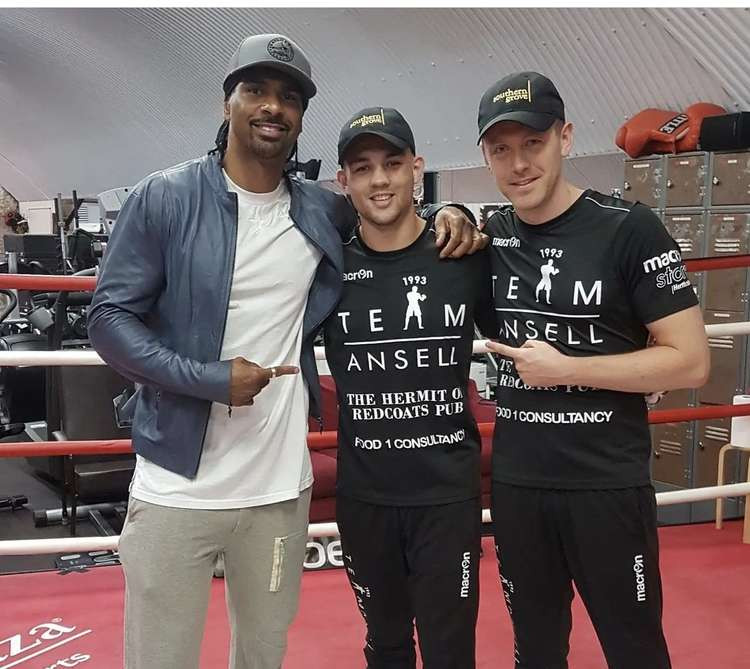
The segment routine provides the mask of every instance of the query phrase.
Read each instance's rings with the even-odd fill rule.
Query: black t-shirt
[[[337,387],[339,405],[337,493],[377,505],[420,505],[445,503],[478,497],[480,438],[468,405],[467,392],[475,320],[493,330],[494,317],[489,278],[489,257],[485,252],[457,260],[439,259],[434,230],[427,225],[416,241],[407,248],[393,252],[374,252],[356,234],[344,248],[344,285],[341,303],[325,324],[326,357]]]
[[[485,231],[490,235],[493,288],[500,341],[517,347],[530,338],[547,342],[566,355],[585,356],[626,353],[645,348],[648,335],[646,324],[698,304],[677,246],[661,222],[648,208],[587,190],[563,215],[541,225],[525,225],[508,206],[491,217]],[[649,484],[650,443],[644,395],[577,386],[529,387],[522,382],[511,359],[498,357],[497,417],[493,453],[493,480],[511,484],[552,488],[614,488]]]

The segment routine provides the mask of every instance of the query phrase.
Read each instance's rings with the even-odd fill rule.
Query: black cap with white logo
[[[316,95],[317,89],[312,79],[310,63],[301,48],[286,36],[278,34],[262,34],[248,37],[240,43],[229,62],[223,85],[225,95],[229,96],[236,85],[248,69],[261,66],[277,70],[289,76],[296,81],[305,99],[308,100]]]
[[[394,108],[374,107],[361,110],[346,122],[340,132],[338,144],[338,156],[339,164],[343,165],[343,157],[347,149],[354,140],[361,135],[368,134],[379,136],[400,150],[411,149],[412,153],[416,153],[414,137],[410,126],[401,114]]]
[[[481,98],[478,115],[478,144],[486,131],[498,122],[513,121],[540,131],[545,131],[557,120],[565,121],[564,104],[554,84],[546,77],[536,72],[521,72],[506,76],[488,88]]]

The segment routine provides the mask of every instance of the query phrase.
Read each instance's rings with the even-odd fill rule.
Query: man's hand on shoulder
[[[489,237],[480,231],[469,218],[464,211],[456,207],[450,206],[445,206],[436,213],[435,217],[436,245],[441,248],[440,258],[459,258],[465,255],[470,255],[486,247],[489,242]]]

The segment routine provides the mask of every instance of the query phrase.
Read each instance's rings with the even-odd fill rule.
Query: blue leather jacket
[[[136,186],[118,215],[89,313],[88,332],[93,346],[110,367],[141,385],[136,395],[132,434],[134,450],[154,463],[187,477],[196,476],[212,402],[229,403],[231,362],[220,358],[234,266],[237,225],[237,197],[228,191],[218,155],[210,154],[149,176]],[[323,253],[309,295],[303,323],[303,342],[300,367],[310,391],[310,414],[319,416],[320,390],[313,350],[314,335],[340,299],[343,266],[341,238],[350,234],[356,220],[354,211],[345,198],[310,182],[287,178],[291,198],[290,215],[299,230]]]

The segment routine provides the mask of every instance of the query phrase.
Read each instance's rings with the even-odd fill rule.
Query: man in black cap
[[[504,196],[512,203],[488,219],[500,342],[487,345],[500,356],[493,461],[492,511],[501,579],[515,634],[515,659],[518,669],[560,669],[566,667],[574,582],[600,638],[609,667],[665,669],[671,665],[661,625],[662,604],[654,491],[649,476],[650,441],[644,393],[656,388],[698,387],[706,381],[710,360],[701,315],[677,247],[657,217],[647,207],[576,187],[563,176],[561,163],[571,150],[574,128],[565,118],[563,101],[551,80],[536,72],[520,72],[501,79],[486,91],[479,106],[479,140],[487,164]]]
[[[447,262],[440,260],[434,242],[436,230],[416,213],[412,199],[415,182],[421,178],[424,162],[416,154],[413,133],[403,116],[393,108],[377,107],[360,110],[342,128],[338,144],[339,180],[359,214],[360,225],[344,247],[344,287],[341,301],[325,326],[326,356],[336,385],[339,403],[337,493],[337,518],[346,568],[355,597],[367,625],[365,656],[369,669],[414,669],[416,661],[414,629],[415,619],[425,669],[469,669],[475,666],[475,627],[478,605],[478,569],[481,534],[480,471],[480,438],[467,396],[475,319],[487,334],[494,334],[494,317],[486,253]]]
[[[150,176],[135,187],[118,217],[89,315],[89,334],[96,349],[111,367],[137,382],[132,442],[137,458],[128,512],[119,547],[126,578],[125,663],[129,669],[197,669],[214,562],[223,553],[232,641],[230,665],[238,669],[279,669],[285,650],[287,629],[296,611],[307,532],[312,473],[306,442],[308,415],[319,416],[320,395],[312,338],[340,299],[342,272],[341,235],[351,230],[355,216],[344,197],[285,174],[284,168],[294,149],[308,102],[316,93],[309,63],[300,47],[283,35],[258,35],[245,39],[232,57],[224,83],[224,119],[215,152]],[[446,253],[466,251],[473,244],[470,230],[458,250],[455,237]]]

